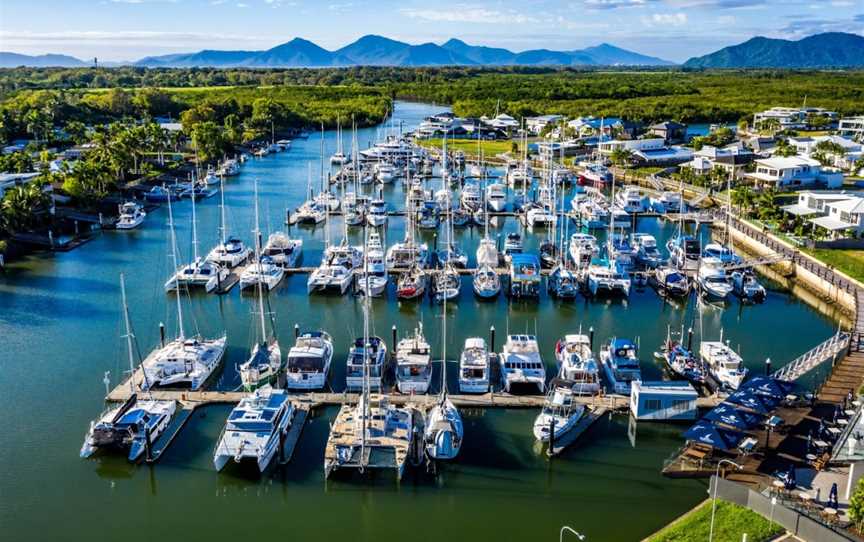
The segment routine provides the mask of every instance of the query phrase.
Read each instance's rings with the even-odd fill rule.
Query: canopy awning
[[[741,410],[730,404],[726,403],[722,403],[707,413],[703,418],[717,423],[721,423],[736,429],[745,430],[758,426],[762,421],[762,417],[747,411]]]
[[[855,225],[828,217],[829,216],[824,216],[811,219],[808,221],[814,224],[830,231],[840,231],[856,227]]]
[[[797,204],[782,206],[782,210],[796,216],[807,216],[820,213],[820,211],[804,206]]]

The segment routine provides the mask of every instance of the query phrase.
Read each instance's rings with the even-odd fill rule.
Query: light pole
[[[734,466],[739,470],[741,470],[742,466],[729,459],[721,459],[718,463],[716,468],[712,501],[712,510],[708,542],[712,542],[713,538],[713,531],[716,507],[717,488],[719,484],[719,472],[721,464],[728,463]]]
[[[565,531],[569,532],[575,535],[580,541],[585,540],[585,535],[578,532],[568,526],[562,526],[559,536],[559,542],[563,542],[563,538]]]

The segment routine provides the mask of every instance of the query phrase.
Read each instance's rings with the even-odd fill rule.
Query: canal
[[[705,498],[705,483],[662,478],[663,462],[683,443],[679,435],[687,426],[641,423],[634,427],[626,416],[606,417],[585,434],[579,444],[551,462],[539,453],[530,431],[536,412],[521,410],[465,412],[465,444],[457,461],[444,467],[438,478],[411,471],[398,486],[388,472],[365,481],[324,481],[322,459],[333,408],[317,410],[304,431],[292,464],[259,477],[234,470],[217,475],[212,466],[212,452],[229,409],[223,406],[200,409],[157,466],[130,466],[120,456],[81,460],[77,456],[89,421],[101,411],[105,374],[115,384],[127,369],[119,296],[119,273],[126,273],[130,310],[138,343],[145,356],[158,342],[158,323],[165,322],[170,334],[177,327],[173,304],[161,287],[172,269],[165,208],[152,212],[140,230],[105,233],[79,249],[64,254],[40,255],[13,264],[0,279],[0,396],[8,415],[0,445],[0,523],[5,539],[98,540],[137,541],[184,538],[227,540],[250,535],[285,537],[292,540],[331,540],[556,539],[561,525],[570,525],[592,540],[639,540]],[[635,290],[628,301],[555,302],[543,294],[540,303],[478,302],[465,276],[459,301],[448,304],[448,359],[457,359],[465,338],[497,330],[498,350],[506,331],[536,333],[548,367],[554,368],[554,342],[565,334],[594,327],[597,343],[615,336],[639,339],[644,378],[657,380],[663,375],[653,356],[668,328],[693,327],[697,338],[717,339],[721,329],[754,372],[761,372],[768,356],[777,368],[831,335],[837,325],[779,287],[772,287],[764,305],[699,308],[693,300],[678,307],[662,301],[651,289]],[[227,181],[225,194],[230,230],[250,241],[253,227],[253,181],[258,180],[264,233],[283,228],[286,207],[296,208],[305,197],[309,169],[318,177],[320,138],[294,141],[291,151],[248,162],[240,176]],[[360,304],[352,297],[307,296],[304,275],[289,276],[270,296],[283,353],[290,347],[295,323],[306,329],[324,329],[334,337],[336,352],[331,378],[333,390],[342,390],[349,341],[362,332]],[[186,328],[212,337],[227,330],[229,346],[223,370],[214,386],[233,390],[239,383],[235,366],[245,360],[254,334],[253,299],[234,290],[226,296],[196,295],[185,302]],[[427,302],[397,303],[392,287],[387,298],[373,301],[373,332],[387,338],[394,323],[405,334],[422,320],[437,360],[440,356],[441,309]],[[206,253],[218,241],[219,196],[200,202],[197,208],[200,253]],[[292,228],[304,241],[303,266],[317,265],[325,238],[324,228]],[[181,254],[191,255],[191,206],[186,199],[174,209]],[[406,130],[441,107],[399,102],[394,115]],[[638,230],[654,233],[662,247],[676,226],[644,217]],[[471,260],[483,230],[471,228],[455,233]],[[395,122],[357,134],[361,149],[400,123]],[[403,194],[399,182],[383,189],[390,206],[402,206]],[[404,237],[403,219],[391,216],[387,243]],[[511,217],[489,229],[492,236],[519,228]],[[341,239],[343,224],[337,219],[330,224],[330,239]],[[325,133],[327,156],[336,149],[335,133]],[[528,233],[526,248],[537,247],[543,236]],[[359,233],[349,232],[351,241],[359,244]]]

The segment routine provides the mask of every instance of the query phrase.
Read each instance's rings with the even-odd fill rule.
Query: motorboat
[[[629,276],[608,265],[592,265],[587,268],[587,287],[591,295],[595,297],[603,295],[620,295],[629,298],[631,283]]]
[[[214,452],[213,462],[217,471],[222,471],[232,459],[235,463],[251,462],[255,464],[259,473],[263,473],[277,454],[294,419],[296,409],[285,390],[274,389],[268,385],[260,388],[240,400],[229,415]]]
[[[571,300],[576,298],[579,291],[579,283],[578,276],[574,272],[563,265],[557,265],[551,270],[548,280],[548,291],[554,298],[565,300]]]
[[[754,270],[749,269],[740,269],[736,270],[731,273],[731,280],[735,294],[739,296],[742,300],[757,303],[761,303],[766,299],[767,295],[766,289],[759,281]]]
[[[686,274],[672,267],[664,266],[656,269],[649,276],[649,283],[663,296],[680,298],[688,295],[690,291],[690,281]]]
[[[507,188],[504,183],[489,183],[486,188],[486,205],[490,211],[497,212],[502,212],[506,210],[507,202]]]
[[[357,291],[362,294],[377,297],[385,293],[389,281],[389,277],[387,272],[384,253],[380,238],[377,231],[370,231],[368,237],[366,246],[364,250],[364,263],[362,269],[356,273],[355,284]]]
[[[283,232],[279,231],[270,234],[262,250],[262,255],[271,259],[274,264],[283,268],[292,268],[297,267],[302,256],[303,239],[291,239]]]
[[[523,253],[523,240],[521,235],[517,232],[511,232],[506,235],[503,250],[504,261],[509,262],[513,255]]]
[[[472,282],[473,288],[475,295],[482,299],[490,299],[495,297],[500,293],[501,287],[501,280],[495,269],[489,265],[483,264],[474,271]]]
[[[368,381],[370,389],[379,390],[383,388],[383,377],[388,354],[386,343],[381,337],[371,336],[364,341],[363,337],[355,339],[350,348],[347,361],[346,376],[346,386],[348,390],[355,391],[362,388],[364,379],[364,354],[368,369]]]
[[[700,356],[716,380],[727,389],[737,390],[746,378],[748,372],[740,355],[733,350],[730,345],[721,341],[703,341],[700,345]]]
[[[406,271],[401,273],[397,279],[396,290],[397,298],[401,300],[408,300],[422,298],[426,290],[428,279],[427,275],[424,270],[415,264]]]
[[[616,204],[611,206],[610,215],[611,213],[611,221],[613,229],[619,230],[630,229],[632,225],[632,221],[631,214]]]
[[[507,292],[510,297],[517,298],[525,298],[538,299],[540,295],[541,273],[541,268],[539,260],[534,254],[522,254],[520,253],[511,255],[509,263],[509,283]]]
[[[599,163],[587,164],[578,174],[578,183],[585,186],[591,186],[599,188],[603,188],[612,183],[613,179],[612,172],[605,166]]]
[[[333,165],[342,165],[347,163],[351,160],[350,155],[343,152],[337,152],[332,154],[330,158],[330,163]]]
[[[461,206],[471,211],[472,212],[482,208],[483,204],[483,195],[479,185],[475,183],[468,183],[461,189],[460,200]]]
[[[452,300],[458,297],[461,287],[461,278],[459,273],[452,264],[446,264],[444,268],[433,275],[432,288],[433,299],[438,303],[442,303],[446,300]]]
[[[664,264],[665,261],[658,247],[656,239],[653,235],[642,233],[633,233],[631,236],[631,242],[633,247],[636,251],[635,258],[638,265],[644,268],[651,269],[655,269]]]
[[[562,260],[558,244],[557,244],[551,239],[547,239],[542,242],[538,248],[539,255],[542,269],[551,269],[557,266]]]
[[[152,187],[149,191],[145,192],[144,197],[145,200],[152,203],[159,203],[167,201],[171,194],[169,190],[163,186],[157,186]]]
[[[696,271],[699,267],[701,255],[700,241],[696,238],[688,235],[679,235],[667,241],[667,249],[670,255],[669,261],[672,266],[683,271]]]
[[[456,207],[450,211],[449,218],[454,227],[465,227],[477,216],[481,215],[481,213],[478,209],[477,214],[473,215],[468,211],[461,207]]]
[[[735,254],[733,250],[719,243],[710,243],[704,246],[702,254],[703,258],[715,258],[720,261],[720,264],[724,266],[729,266],[740,265],[743,261],[741,257]]]
[[[548,204],[543,205],[539,204],[530,203],[523,206],[520,216],[523,225],[529,228],[550,227],[556,223],[556,215],[554,209]]]
[[[587,198],[580,206],[578,211],[582,227],[588,229],[597,229],[606,228],[609,223],[609,216],[610,212],[607,206],[596,199],[592,198]]]
[[[383,184],[389,184],[394,180],[398,173],[396,167],[392,164],[385,162],[381,162],[373,165],[373,173],[377,181]]]
[[[176,411],[177,402],[173,400],[155,400],[151,399],[139,400],[138,394],[134,393],[120,406],[114,406],[105,411],[98,419],[91,422],[80,452],[80,458],[89,458],[98,451],[119,451],[127,454],[128,461],[137,462],[163,433],[170,423]]]
[[[695,281],[700,294],[705,298],[711,301],[725,301],[733,291],[733,287],[726,273],[722,263],[718,258],[710,257],[706,257],[701,260]]]
[[[231,177],[239,175],[241,171],[240,164],[239,160],[233,159],[226,159],[220,166],[218,171],[219,177]]]
[[[333,346],[332,339],[328,333],[319,330],[304,332],[298,335],[294,345],[289,351],[287,357],[285,376],[286,376],[285,388],[291,390],[316,390],[325,388],[333,356]]]
[[[578,394],[593,395],[600,391],[600,371],[591,349],[590,336],[579,334],[568,334],[557,342],[555,348],[555,354],[558,367],[558,378],[571,382],[573,391]]]
[[[627,236],[622,233],[616,232],[611,234],[607,244],[607,252],[610,265],[614,265],[617,269],[623,272],[629,272],[634,269],[636,261],[637,251],[631,243]]]
[[[490,388],[490,357],[485,339],[478,337],[466,338],[460,358],[459,379],[459,389],[461,393],[487,393]]]
[[[545,366],[541,357],[536,337],[532,335],[515,335],[508,335],[502,348],[502,352],[499,358],[500,370],[505,391],[509,393],[514,386],[525,386],[536,387],[540,393],[544,393],[546,386],[546,375]]]
[[[135,202],[130,201],[120,204],[118,209],[119,216],[114,228],[120,230],[127,230],[136,228],[142,224],[147,215],[142,205]]]
[[[603,365],[606,378],[610,388],[614,393],[623,395],[630,396],[631,382],[636,381],[641,381],[641,371],[637,345],[628,339],[613,338],[601,348],[600,357]]]
[[[369,226],[374,227],[379,227],[384,225],[388,222],[387,205],[383,199],[374,199],[370,201],[366,214],[366,219]]]
[[[594,256],[597,254],[598,250],[596,237],[592,235],[584,233],[575,233],[571,235],[568,246],[568,250],[570,257],[577,269],[581,270],[586,269],[591,265]]]
[[[662,360],[667,370],[676,378],[686,380],[698,388],[705,386],[707,370],[703,362],[695,357],[692,352],[678,341],[672,339],[671,334],[667,332],[667,337],[663,344],[660,351],[654,354],[656,357]]]
[[[586,407],[575,400],[575,394],[572,383],[554,378],[550,385],[541,411],[535,419],[533,427],[533,433],[536,440],[545,443],[550,442],[550,437],[554,442],[563,437],[576,426],[585,413]]]
[[[426,230],[436,230],[440,224],[440,215],[437,206],[434,202],[425,202],[423,207],[418,212],[416,222],[418,228]]]
[[[644,212],[644,197],[638,188],[634,187],[628,187],[615,193],[615,201],[620,208],[631,214]]]
[[[676,191],[662,191],[657,198],[651,198],[651,206],[654,211],[661,214],[674,213],[682,213],[686,211],[686,205],[680,192]]]
[[[215,170],[211,166],[207,171],[205,176],[201,182],[206,185],[210,186],[220,184],[220,177],[217,175]]]
[[[424,394],[428,391],[432,376],[432,365],[430,347],[423,334],[423,327],[421,322],[415,329],[413,334],[400,340],[397,344],[395,353],[396,361],[396,380],[398,392],[405,394]]]

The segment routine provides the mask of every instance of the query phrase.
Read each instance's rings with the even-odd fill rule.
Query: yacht
[[[548,290],[551,295],[559,299],[570,300],[575,299],[579,290],[578,275],[563,265],[556,265],[550,273],[548,280]]]
[[[301,205],[297,210],[295,214],[295,219],[298,224],[311,224],[316,225],[326,220],[327,209],[317,201],[313,200],[308,200]]]
[[[374,227],[379,227],[387,224],[388,219],[386,202],[382,199],[372,199],[370,202],[366,215],[366,219],[369,226]]]
[[[531,203],[524,205],[520,217],[524,226],[529,228],[544,227],[551,227],[556,221],[556,217],[554,209],[549,204],[538,204]]]
[[[249,288],[255,287],[259,284],[263,285],[268,291],[276,287],[283,280],[285,273],[285,269],[275,263],[271,257],[267,256],[260,256],[256,262],[249,265],[243,272],[240,277],[239,283],[241,290],[245,290]]]
[[[628,339],[613,338],[601,348],[600,358],[604,368],[605,375],[611,389],[614,393],[629,396],[632,381],[641,381],[641,371],[637,345]]]
[[[350,155],[340,151],[335,152],[330,158],[330,163],[333,165],[344,165],[350,161]]]
[[[218,173],[222,177],[231,177],[239,175],[240,171],[240,164],[238,160],[234,159],[226,159],[220,166]]]
[[[545,443],[550,442],[550,436],[556,440],[564,436],[575,427],[584,414],[587,407],[575,401],[574,390],[570,382],[554,379],[551,383],[542,409],[534,421],[533,433],[537,441]]]
[[[126,453],[129,462],[137,462],[146,451],[148,446],[152,445],[169,425],[176,411],[176,400],[139,400],[138,395],[133,393],[128,400],[119,406],[110,407],[98,419],[91,422],[80,452],[80,458],[88,458],[100,450],[119,450]]]
[[[501,280],[495,269],[489,265],[483,264],[473,273],[473,278],[472,282],[474,291],[477,296],[482,299],[490,299],[495,297],[500,293],[501,287]]]
[[[245,246],[244,242],[238,238],[233,236],[226,238],[210,251],[207,257],[207,260],[229,269],[235,268],[248,260],[252,252],[251,248]]]
[[[418,228],[426,230],[437,230],[440,224],[440,217],[437,206],[434,202],[425,202],[423,207],[418,212],[416,222]]]
[[[377,231],[370,231],[368,237],[364,251],[364,263],[361,271],[356,273],[355,286],[359,293],[376,297],[383,295],[386,291],[389,279],[386,267],[384,252],[380,237]]]
[[[638,188],[633,187],[629,187],[617,192],[615,196],[615,203],[628,213],[639,213],[644,212],[644,198]]]
[[[397,175],[397,171],[396,167],[389,163],[385,162],[380,162],[374,165],[373,170],[374,175],[377,181],[383,184],[391,183]]]
[[[163,186],[157,186],[153,186],[153,187],[144,194],[144,199],[149,202],[156,203],[166,202],[170,196],[171,192]]]
[[[397,279],[396,290],[397,298],[407,300],[421,298],[425,294],[428,278],[423,269],[415,264],[406,271],[401,273]]]
[[[490,357],[485,339],[477,337],[473,337],[465,339],[463,350],[460,357],[459,388],[461,393],[487,393],[490,389]]]
[[[759,281],[755,273],[752,269],[741,269],[731,272],[731,279],[735,294],[739,296],[742,300],[757,303],[765,301],[767,294],[765,287]]]
[[[719,243],[709,243],[704,247],[702,256],[705,258],[716,258],[724,266],[740,265],[743,261],[741,257],[735,254],[733,250]]]
[[[611,216],[612,227],[615,229],[620,229],[622,230],[631,228],[632,225],[631,214],[619,206],[617,205],[612,205],[610,212]]]
[[[620,295],[625,297],[629,297],[631,284],[630,278],[625,274],[611,267],[602,265],[590,265],[587,271],[587,287],[592,296],[596,297],[602,295]]]
[[[284,233],[280,231],[272,233],[268,236],[267,242],[263,248],[262,255],[271,259],[274,264],[283,268],[292,268],[297,267],[302,256],[303,239],[291,239]]]
[[[610,212],[608,208],[600,202],[592,198],[588,198],[579,206],[579,215],[582,226],[587,229],[599,229],[607,227],[609,223],[609,218]]]
[[[541,268],[539,260],[534,254],[514,254],[510,257],[509,268],[509,281],[507,293],[511,298],[525,298],[538,299],[540,295],[541,275]]]
[[[711,301],[722,301],[726,300],[733,290],[732,286],[720,260],[713,257],[706,257],[701,260],[696,278],[696,284],[702,296]]]
[[[336,265],[344,267],[348,270],[356,272],[362,267],[364,258],[363,253],[360,247],[356,247],[348,244],[347,238],[345,238],[337,245],[331,245],[326,248],[323,254],[323,260],[330,265]]]
[[[517,232],[511,232],[506,235],[504,244],[503,255],[505,261],[509,262],[514,254],[521,254],[523,251],[523,242],[521,234]]]
[[[460,247],[456,244],[451,242],[444,248],[438,251],[437,256],[439,264],[449,264],[460,269],[466,269],[468,262],[468,257]]]
[[[432,290],[434,300],[438,303],[442,303],[446,300],[452,300],[458,297],[461,287],[461,278],[459,273],[452,264],[448,264],[440,271],[435,273],[433,277]]]
[[[663,296],[680,298],[688,295],[690,290],[690,281],[686,274],[672,267],[664,266],[656,269],[649,276],[649,283]]]
[[[396,378],[398,392],[405,394],[425,394],[428,390],[432,375],[432,367],[430,347],[423,334],[422,322],[420,323],[411,336],[401,339],[396,346]]]
[[[599,163],[587,164],[579,173],[578,178],[579,183],[585,186],[591,186],[599,188],[603,188],[612,183],[613,180],[613,176],[610,170],[605,166]]]
[[[386,343],[381,337],[371,336],[366,339],[364,348],[364,337],[356,338],[349,350],[346,372],[346,386],[349,391],[355,391],[363,388],[364,374],[364,353],[366,358],[365,362],[368,368],[368,381],[370,389],[379,390],[383,389],[383,377],[388,354]]]
[[[655,357],[661,358],[665,366],[672,375],[677,378],[686,380],[698,388],[704,387],[706,383],[706,369],[703,362],[696,359],[692,352],[679,342],[672,339],[671,333],[667,331],[667,337],[662,347],[660,352],[655,353]]]
[[[386,257],[386,265],[388,270],[408,269],[415,266],[422,269],[427,266],[428,258],[428,247],[426,243],[417,244],[411,238],[406,238],[406,242],[396,243],[387,250]]]
[[[319,208],[323,208],[325,211],[333,212],[338,211],[341,205],[340,199],[332,192],[326,190],[321,192],[314,198]]]
[[[460,202],[463,207],[473,212],[481,208],[483,204],[483,199],[480,187],[475,183],[470,183],[463,186],[460,196]]]
[[[652,235],[644,233],[633,233],[631,236],[631,242],[636,251],[635,258],[638,265],[644,268],[651,269],[657,268],[664,263],[664,259],[657,245],[656,238]]]
[[[214,452],[213,462],[217,471],[222,471],[231,460],[238,464],[247,461],[255,464],[259,472],[263,473],[279,450],[292,423],[296,410],[285,390],[277,390],[268,385],[260,388],[244,398],[232,409]]]
[[[508,335],[499,359],[504,391],[509,392],[514,385],[519,386],[525,385],[536,386],[540,393],[544,393],[546,376],[545,367],[539,351],[539,347],[535,335]]]
[[[575,233],[571,235],[568,247],[568,251],[571,259],[578,270],[586,269],[590,266],[594,255],[598,253],[597,240],[593,235],[582,233]]]
[[[163,285],[166,292],[176,291],[182,288],[203,287],[207,293],[211,292],[219,286],[228,278],[229,271],[215,262],[209,261],[198,256],[198,244],[194,197],[192,203],[192,233],[193,261],[181,267],[177,265],[176,248],[176,237],[174,230],[172,205],[169,197],[168,203],[169,211],[169,227],[171,234],[174,258],[175,272]]]
[[[580,333],[567,335],[556,343],[555,350],[556,359],[558,366],[558,378],[568,381],[573,383],[573,391],[578,394],[593,395],[600,391],[600,378],[598,365],[593,355],[589,337]]]
[[[742,357],[737,353],[726,343],[719,341],[703,341],[700,345],[700,355],[714,377],[723,387],[736,391],[747,377],[747,370],[744,366]]]
[[[680,192],[676,191],[664,191],[656,198],[651,198],[651,206],[654,211],[661,214],[674,213],[681,213],[685,211],[685,204]]]
[[[615,266],[615,268],[623,272],[631,272],[635,266],[637,251],[624,233],[612,233],[611,237],[608,241],[607,248],[608,257],[610,264]]]
[[[504,183],[490,183],[486,188],[486,204],[489,210],[495,212],[502,212],[506,209],[507,203],[507,189]]]
[[[121,204],[118,209],[119,215],[115,228],[121,230],[133,229],[141,225],[146,217],[146,213],[141,205],[136,202],[130,202],[132,201]]]
[[[325,388],[333,355],[333,347],[332,340],[329,334],[323,331],[310,331],[301,333],[297,338],[294,345],[288,352],[286,367],[286,379],[285,388],[291,390],[315,390]]]
[[[307,293],[320,292],[334,292],[343,295],[350,289],[354,281],[354,272],[341,265],[323,262],[320,266],[314,269],[307,280]]]
[[[429,412],[424,428],[424,446],[427,457],[431,460],[452,460],[459,454],[464,435],[464,428],[462,419],[458,410],[450,399],[447,392],[447,359],[446,355],[447,335],[447,305],[445,300],[442,312],[442,335],[441,386],[439,396]]]
[[[699,240],[694,237],[687,235],[680,235],[670,239],[667,243],[667,249],[670,255],[669,261],[672,266],[683,271],[696,271],[699,267],[701,252]]]
[[[220,183],[220,178],[212,167],[208,168],[208,169],[206,174],[202,181],[203,184],[212,186]]]

